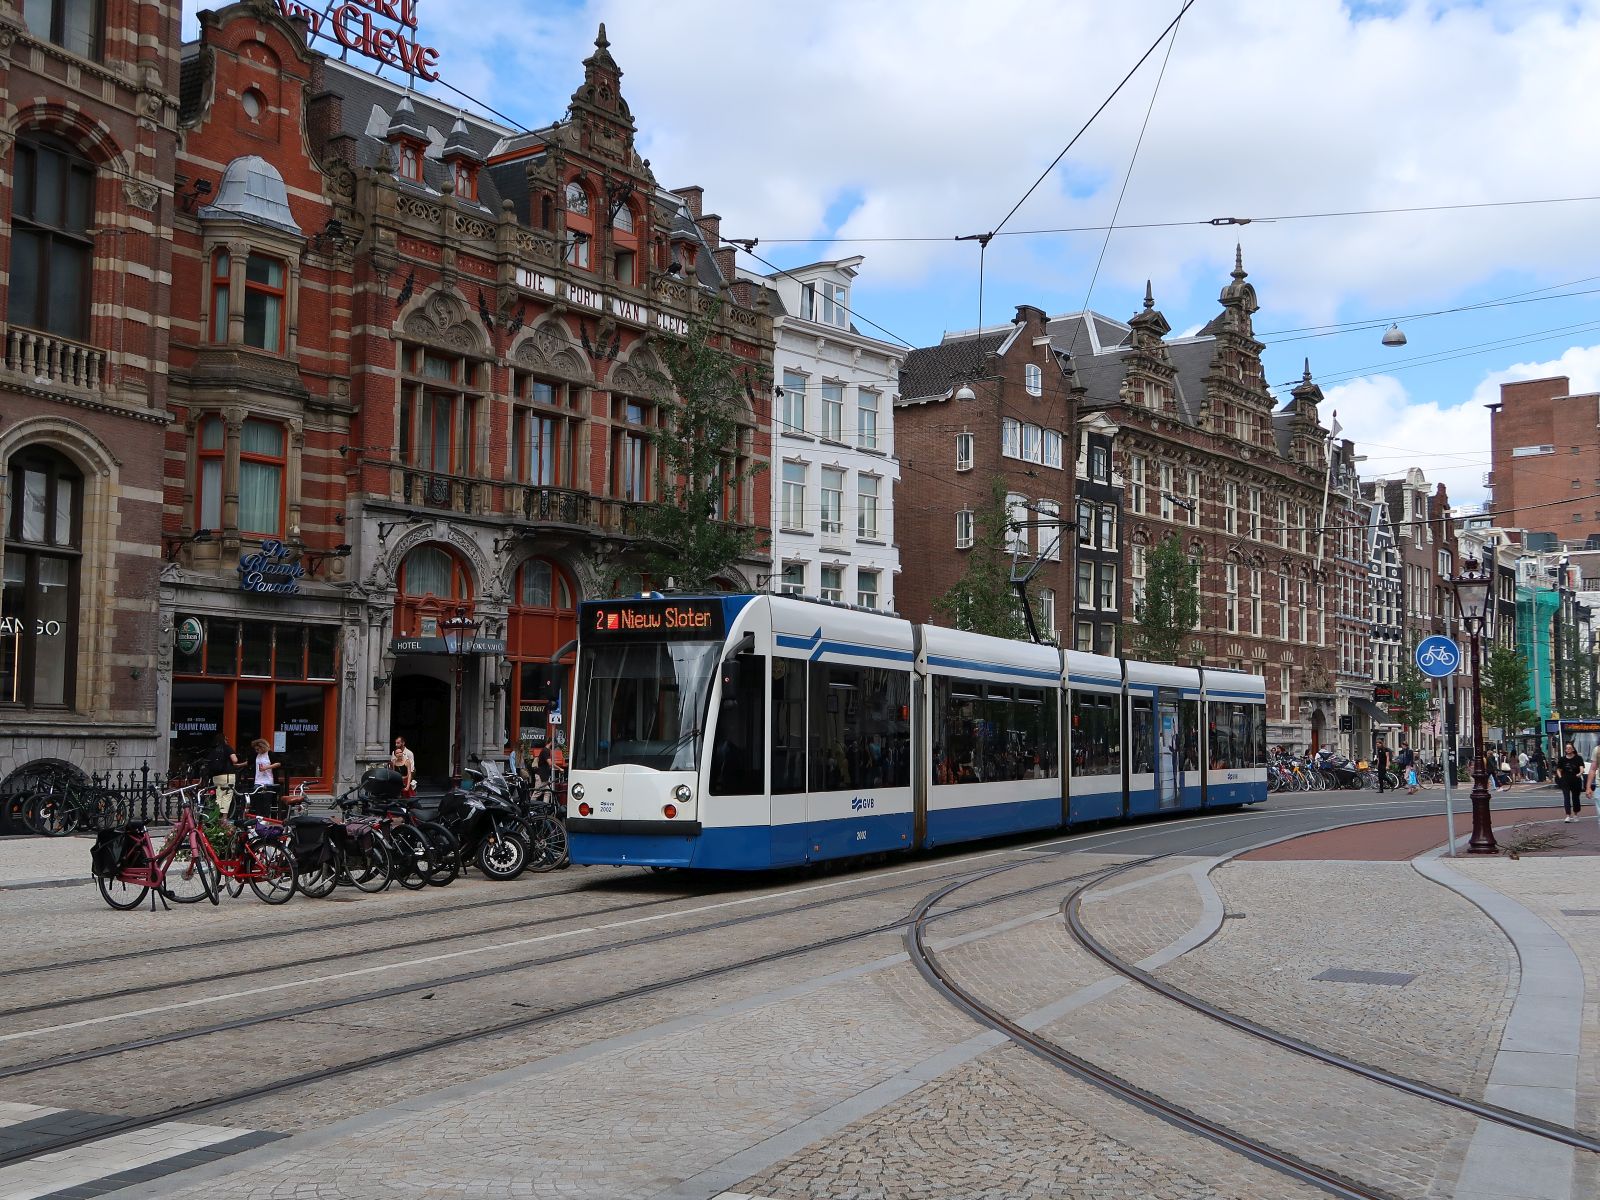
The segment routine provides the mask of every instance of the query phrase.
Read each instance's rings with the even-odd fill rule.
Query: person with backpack
[[[238,768],[244,764],[237,756],[224,733],[219,731],[207,756],[203,769],[214,785],[219,812],[230,816],[235,792]]]

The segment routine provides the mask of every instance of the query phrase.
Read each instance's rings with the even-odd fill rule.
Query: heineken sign
[[[188,617],[180,621],[175,632],[175,647],[179,653],[188,656],[198,652],[204,641],[204,626],[198,618]]]
[[[422,44],[418,37],[418,0],[347,0],[330,4],[277,0],[277,10],[288,19],[306,21],[309,41],[323,38],[337,42],[342,48],[431,82],[439,79],[437,68],[440,53],[436,48]]]

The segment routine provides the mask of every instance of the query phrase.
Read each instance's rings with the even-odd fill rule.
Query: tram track
[[[902,930],[909,919],[899,919],[644,984],[470,1030],[460,1030],[411,1046],[394,1048],[346,1062],[243,1088],[225,1095],[192,1101],[98,1126],[92,1131],[69,1134],[0,1154],[1,1167],[174,1121],[187,1120],[272,1096],[299,1087],[405,1061],[442,1050],[529,1030],[601,1008],[647,997]],[[318,1004],[130,1042],[0,1071],[0,1080],[150,1047],[170,1045],[219,1032],[227,1032],[328,1008],[366,1002],[376,997],[368,995],[330,1004]],[[849,897],[832,897],[777,913],[752,914],[664,936],[686,936],[779,915],[785,915],[870,896],[859,892]],[[1061,886],[1060,877],[945,909],[940,916],[949,917]],[[526,964],[531,966],[564,961],[662,939],[661,934]],[[1041,862],[1038,857],[1002,864],[1000,870],[985,872],[983,878]],[[927,884],[929,880],[912,880],[870,893],[876,895]],[[387,990],[383,995],[416,991],[425,984]],[[973,874],[969,868],[934,880],[969,877]],[[1088,874],[1101,874],[1110,868],[1100,867]],[[1059,852],[1050,857],[1067,857],[1070,852]]]
[[[990,873],[951,882],[926,896],[909,917],[904,934],[908,955],[926,982],[951,1005],[1044,1062],[1147,1113],[1296,1180],[1348,1200],[1396,1200],[1392,1194],[1207,1117],[1155,1091],[1145,1088],[1044,1036],[1028,1030],[966,988],[928,946],[928,925],[954,910],[940,907],[954,892],[989,877]],[[1110,952],[1084,929],[1079,911],[1084,895],[1114,879],[1173,856],[1169,853],[1144,856],[1078,879],[1060,906],[1068,932],[1082,949],[1123,978],[1251,1038],[1300,1055],[1373,1083],[1481,1120],[1587,1152],[1600,1153],[1600,1140],[1575,1129],[1478,1101],[1370,1066],[1239,1017],[1168,985]]]
[[[1069,933],[1079,946],[1119,975],[1157,995],[1251,1037],[1396,1090],[1452,1108],[1470,1116],[1592,1153],[1600,1153],[1600,1139],[1577,1130],[1483,1102],[1355,1060],[1223,1009],[1159,979],[1114,953],[1090,933],[1082,920],[1081,905],[1091,886],[1078,887],[1062,902],[1061,909]],[[1125,873],[1134,864],[1125,864],[1109,871],[1099,884]]]

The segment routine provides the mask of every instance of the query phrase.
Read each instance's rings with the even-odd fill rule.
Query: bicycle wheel
[[[163,884],[166,896],[177,903],[189,904],[209,899],[215,905],[218,901],[218,869],[202,852],[197,858],[189,844],[180,845],[166,869]]]
[[[387,888],[393,876],[394,868],[392,858],[383,842],[374,837],[366,848],[353,849],[345,854],[344,876],[356,889],[369,893],[377,893]]]
[[[402,825],[390,830],[390,836],[394,844],[394,879],[406,890],[419,890],[427,886],[428,878],[432,868],[430,844],[421,831],[413,827]]]
[[[127,911],[138,907],[146,898],[150,889],[146,884],[127,882],[115,877],[98,876],[96,880],[101,896],[109,906],[116,910]]]
[[[285,903],[294,896],[297,886],[297,876],[295,863],[292,854],[280,844],[268,842],[256,844],[253,848],[255,866],[261,874],[261,879],[251,878],[249,883],[256,896],[265,903],[276,905]]]
[[[324,898],[334,891],[339,881],[342,869],[341,857],[336,850],[324,855],[314,866],[298,865],[296,875],[297,888],[304,894],[313,898]]]
[[[565,827],[559,819],[552,815],[531,818],[525,825],[529,843],[529,870],[539,873],[555,870],[567,861],[567,841]]]
[[[461,871],[462,865],[459,841],[449,829],[440,823],[425,821],[416,826],[428,840],[432,849],[432,868],[426,881],[430,886],[443,887],[454,881]]]
[[[25,823],[39,835],[55,837],[70,834],[77,827],[77,816],[75,807],[64,793],[55,789],[34,794],[29,803]]]

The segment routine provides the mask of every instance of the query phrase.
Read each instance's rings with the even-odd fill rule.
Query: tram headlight
[[[692,799],[693,795],[692,788],[687,784],[679,784],[673,790],[672,795],[674,799],[680,803],[686,804]]]
[[[584,784],[581,782],[576,782],[571,785],[569,793],[572,798],[580,801],[584,798],[586,791]]]

